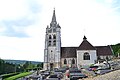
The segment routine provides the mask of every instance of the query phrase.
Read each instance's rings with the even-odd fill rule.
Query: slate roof
[[[86,37],[84,35],[83,41],[78,48],[78,50],[96,50],[94,46],[93,46],[88,42]]]
[[[77,56],[76,51],[77,47],[61,47],[61,58],[76,58]]]
[[[109,55],[113,55],[112,50],[110,46],[94,46],[92,45],[88,42],[86,37],[84,35],[83,41],[80,45],[79,47],[61,47],[61,58],[77,58],[77,54],[76,51],[79,50],[96,50],[97,52],[97,56],[104,56]]]
[[[61,58],[77,58],[76,49],[77,51],[79,47],[61,47]],[[97,56],[104,56],[109,55],[113,55],[112,50],[110,47],[111,46],[96,46],[94,47],[97,51]],[[88,49],[90,49],[89,47]]]
[[[97,54],[98,56],[103,55],[103,56],[108,55],[113,55],[112,51],[110,47],[111,46],[96,46]]]

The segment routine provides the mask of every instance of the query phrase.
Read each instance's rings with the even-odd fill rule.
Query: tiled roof
[[[78,48],[78,50],[96,50],[94,46],[92,46],[85,38]]]
[[[96,46],[97,54],[98,56],[103,55],[103,56],[108,55],[113,55],[112,52],[111,48],[109,47],[111,46]]]
[[[77,47],[61,47],[61,58],[76,58],[77,56],[76,51]]]

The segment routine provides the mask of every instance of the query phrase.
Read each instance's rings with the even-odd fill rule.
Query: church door
[[[50,70],[53,70],[53,63],[50,63]]]

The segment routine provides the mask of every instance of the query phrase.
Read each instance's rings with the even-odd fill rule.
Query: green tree
[[[1,59],[0,60],[0,74],[2,74],[11,73],[15,71],[15,65],[11,63],[8,63]]]
[[[37,64],[37,67],[43,68],[43,63],[39,63],[41,64]]]
[[[118,53],[120,57],[120,48],[117,52],[117,55]]]
[[[30,62],[29,63],[29,64],[27,68],[30,69],[36,68],[35,67],[35,65]]]
[[[27,69],[29,65],[29,61],[26,61],[24,65],[23,63],[23,67],[26,72],[26,68]]]
[[[118,56],[118,52],[120,48],[120,42],[119,44],[113,45],[110,46],[112,47],[114,54],[114,56]]]

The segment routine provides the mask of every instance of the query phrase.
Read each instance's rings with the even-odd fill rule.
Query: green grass
[[[21,73],[17,75],[9,77],[3,80],[15,80],[22,77],[32,74],[32,72],[23,72],[25,73]]]
[[[17,73],[13,73],[5,74],[1,77],[4,79],[9,77],[12,76],[19,74],[18,71]]]

